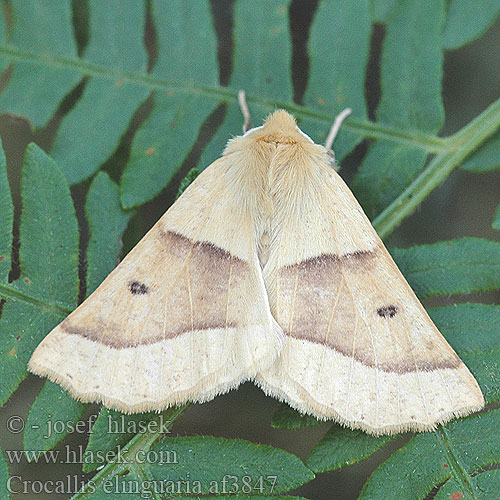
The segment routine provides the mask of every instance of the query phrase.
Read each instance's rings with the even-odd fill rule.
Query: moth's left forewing
[[[273,361],[279,349],[281,333],[271,315],[257,254],[256,229],[260,199],[249,187],[254,184],[252,159],[234,155],[217,160],[202,173],[86,301],[75,310],[45,338],[32,355],[29,370],[62,385],[73,397],[86,402],[103,402],[106,406],[128,413],[157,410],[188,401],[206,401],[237,386]]]
[[[419,430],[431,429],[439,422],[480,409],[484,404],[481,392],[474,378],[434,325],[392,259],[356,200],[341,178],[328,164],[327,158],[319,145],[306,145],[306,152],[283,154],[271,172],[278,187],[273,194],[276,209],[269,260],[264,270],[264,277],[269,294],[271,311],[287,336],[278,360],[255,380],[266,392],[278,397],[303,412],[378,434],[412,429]]]

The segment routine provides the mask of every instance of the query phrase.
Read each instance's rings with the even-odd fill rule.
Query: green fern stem
[[[128,458],[125,462],[116,460],[108,463],[77,493],[70,500],[82,500],[86,498],[90,495],[106,481],[111,479],[116,476],[130,472],[134,473],[141,481],[146,481],[150,479],[143,467],[143,460],[137,460],[138,453],[150,449],[153,444],[169,429],[163,429],[152,432],[148,432],[137,434],[132,438],[122,450],[121,456]],[[159,427],[167,421],[170,427],[188,407],[189,403],[171,408],[151,419],[152,422],[156,422],[160,425],[154,427]],[[162,500],[152,489],[149,493],[152,500]]]
[[[48,301],[40,299],[30,295],[23,291],[17,289],[10,284],[4,284],[0,283],[0,298],[19,300],[23,302],[29,303],[45,311],[58,317],[65,317],[72,312],[72,308],[60,304],[52,303]]]
[[[103,65],[96,64],[77,58],[54,57],[47,54],[40,54],[21,49],[8,44],[0,45],[0,55],[11,61],[22,61],[45,67],[62,69],[81,74],[82,77],[97,77],[128,82],[147,87],[153,90],[175,91],[176,93],[196,95],[227,102],[237,100],[238,89],[219,86],[188,85],[184,82],[176,82],[148,74],[131,72]],[[385,124],[351,118],[345,121],[345,128],[366,138],[376,139],[380,138],[403,143],[424,149],[430,153],[439,153],[447,150],[448,139],[434,136],[417,130],[405,130]],[[247,102],[271,108],[279,107],[287,110],[299,117],[308,117],[324,121],[327,128],[332,121],[331,114],[315,110],[289,102],[281,102],[247,94]]]
[[[435,434],[439,440],[443,449],[446,451],[447,457],[451,472],[458,484],[463,485],[472,500],[480,500],[480,494],[466,469],[456,455],[454,451],[448,435],[446,425],[441,425],[436,429]]]
[[[448,151],[437,155],[429,164],[399,196],[383,211],[374,219],[373,224],[381,238],[385,238],[407,217],[412,214],[427,196],[437,187],[448,178],[451,174],[463,161],[469,155],[479,147],[485,140],[496,132],[500,126],[500,99],[498,99],[471,122],[457,133],[445,139]]]

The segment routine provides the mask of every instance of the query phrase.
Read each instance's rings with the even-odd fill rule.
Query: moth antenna
[[[251,117],[249,109],[246,100],[246,95],[244,90],[238,90],[238,102],[242,113],[244,118],[243,129],[243,133],[245,133],[250,129],[251,125]]]
[[[325,149],[331,150],[334,141],[338,133],[343,122],[352,112],[352,108],[345,108],[341,113],[337,115],[330,129],[329,133],[325,142]]]

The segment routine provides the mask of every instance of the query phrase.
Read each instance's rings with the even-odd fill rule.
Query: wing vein
[[[189,304],[190,319],[191,327],[191,332],[194,331],[194,315],[193,304],[191,286],[190,267],[190,263],[189,261],[185,269],[185,277],[188,296]]]
[[[351,360],[351,366],[350,368],[349,379],[347,397],[345,414],[346,416],[346,420],[348,420],[348,412],[350,404],[352,384],[354,376],[354,366],[356,343],[356,339],[358,328],[358,315],[356,315],[355,325],[354,329],[352,347]],[[352,297],[352,292],[351,295]]]
[[[375,371],[376,400],[376,411],[375,422],[378,423],[379,414],[380,396],[378,361],[375,345],[373,333],[371,329],[369,324],[363,316],[356,302],[353,294],[345,275],[344,270],[345,272],[344,266],[340,265],[340,271],[348,289],[352,299],[353,305],[357,313],[365,324],[370,335],[370,339],[374,355]],[[340,253],[338,232],[335,220],[331,220],[330,225],[334,234],[337,251],[338,256]]]
[[[233,264],[232,257],[229,262],[229,274],[227,290],[226,310],[225,319],[225,328],[227,331],[229,320],[229,305],[231,289],[231,283],[233,267]]]
[[[376,348],[375,347],[374,337],[373,332],[368,321],[364,317],[355,301],[352,291],[347,282],[346,284],[348,289],[349,289],[353,302],[354,307],[364,323],[369,333],[374,356],[375,372],[376,399],[376,412],[375,421],[378,425],[379,409],[380,392],[379,379],[379,366]],[[343,273],[343,269],[341,272]]]
[[[137,372],[136,370],[137,366],[137,360],[139,356],[138,357],[137,351],[134,352],[133,363],[133,368],[131,373],[132,373],[134,378],[131,380],[128,397],[130,401],[134,388],[135,390],[135,384],[136,378],[135,376]],[[143,320],[143,327],[140,334],[137,344],[137,346],[140,346],[141,344],[142,339],[146,330],[146,322],[147,321]]]
[[[321,374],[323,370],[324,366],[325,353],[328,348],[326,345],[329,337],[332,323],[339,303],[342,290],[343,286],[345,280],[343,274],[339,286],[337,294],[334,299],[334,302],[327,327],[327,330],[325,336],[323,348],[321,352],[321,358],[318,372],[318,376],[316,382],[316,392],[318,391],[319,385],[321,378]]]
[[[403,328],[408,341],[409,350],[411,354],[415,368],[415,372],[417,379],[419,387],[420,394],[425,412],[429,421],[429,412],[424,395],[421,378],[419,372],[418,367],[415,356],[411,348],[414,344],[411,339],[406,329]]]
[[[399,422],[401,422],[403,417],[402,414],[401,403],[400,398],[401,400],[401,391],[400,384],[397,384],[397,402],[398,406]],[[385,322],[386,328],[394,340],[394,345],[399,345],[398,340],[397,342],[397,337],[394,333],[388,322]]]
[[[167,311],[168,298],[169,294],[168,293],[173,286],[177,281],[183,272],[186,267],[190,265],[190,262],[194,248],[194,243],[192,243],[188,254],[183,264],[175,275],[171,283],[167,288],[166,292],[164,296],[163,319],[163,339],[162,348],[164,347],[166,339]],[[159,394],[158,401],[162,400],[163,378],[165,360],[166,356],[161,356],[161,360],[159,378],[158,390]]]

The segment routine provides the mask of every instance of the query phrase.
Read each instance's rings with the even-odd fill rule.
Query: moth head
[[[261,145],[264,149],[260,151],[267,151],[270,155],[274,148],[270,146],[287,145],[301,145],[307,148],[316,146],[310,137],[300,130],[293,115],[284,110],[279,109],[268,115],[263,125],[250,129],[243,135],[231,139],[226,147],[224,154],[240,151],[250,147]]]
[[[279,109],[269,115],[266,119],[263,127],[270,131],[278,131],[291,133],[297,131],[297,124],[295,119],[293,115],[284,110]]]
[[[296,121],[293,115],[281,109],[269,114],[262,126],[253,128],[247,131],[244,136],[255,140],[260,141],[284,144],[294,144],[306,141],[312,143],[312,140],[298,128]]]

